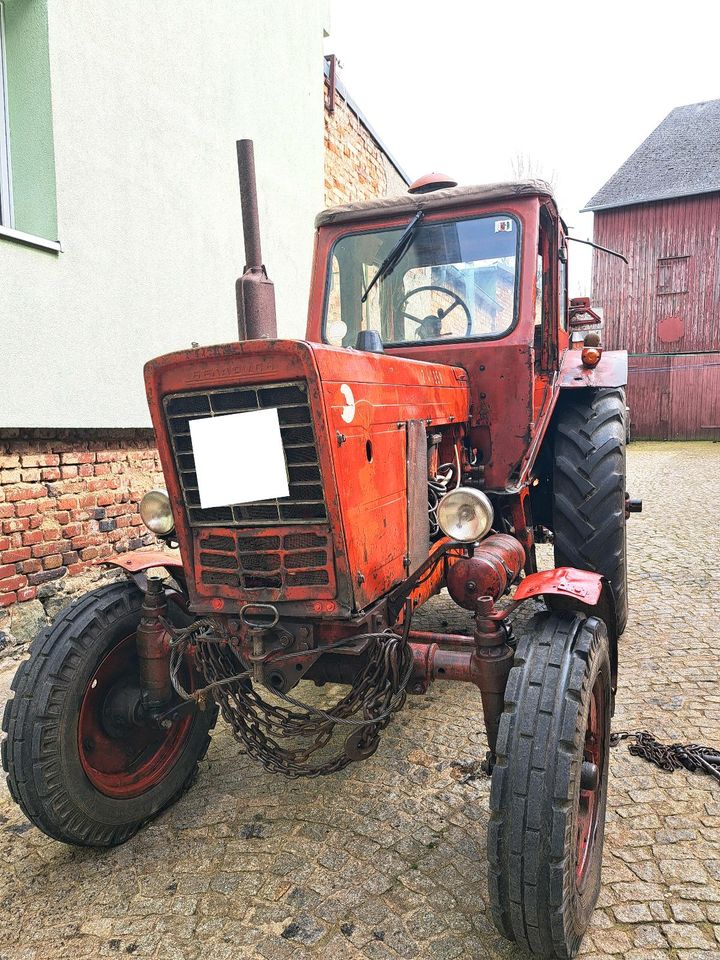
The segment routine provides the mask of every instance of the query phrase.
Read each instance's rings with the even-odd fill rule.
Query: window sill
[[[5,239],[29,246],[57,253],[62,252],[62,247],[60,241],[49,240],[4,226],[0,226],[0,239]]]

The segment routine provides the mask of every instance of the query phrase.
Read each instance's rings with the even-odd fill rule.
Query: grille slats
[[[329,530],[317,527],[306,531],[290,532],[287,527],[277,536],[261,529],[229,535],[230,531],[224,531],[220,537],[210,530],[199,533],[197,543],[201,582],[208,586],[224,586],[233,587],[257,599],[278,599],[289,591],[309,595],[316,589],[327,588],[333,581],[332,559]]]
[[[165,413],[190,525],[196,527],[218,526],[242,527],[315,522],[327,520],[327,513],[321,479],[317,449],[305,381],[295,381],[254,387],[210,389],[170,395],[164,399]],[[290,495],[285,498],[211,508],[201,509],[189,428],[189,420],[272,408],[277,409],[290,484]]]

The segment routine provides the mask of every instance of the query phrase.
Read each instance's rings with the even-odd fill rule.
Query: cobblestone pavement
[[[48,839],[29,826],[0,783],[0,959],[15,960],[132,955],[162,958],[371,958],[472,958],[520,956],[515,948],[498,937],[486,913],[485,839],[489,786],[485,778],[464,783],[454,762],[479,760],[485,752],[479,697],[471,687],[437,685],[427,698],[414,698],[385,734],[376,756],[331,778],[307,782],[279,780],[248,761],[225,729],[219,727],[196,785],[187,796],[123,847],[107,852],[72,849]],[[648,728],[663,739],[720,743],[720,687],[717,682],[717,570],[720,562],[716,505],[720,500],[720,446],[709,444],[637,444],[629,449],[630,492],[645,499],[645,513],[629,523],[632,616],[622,643],[620,691],[614,729]],[[668,775],[629,755],[624,744],[613,751],[603,892],[582,952],[588,957],[673,958],[680,960],[720,957],[720,785],[706,777],[679,772]],[[427,626],[470,627],[468,618],[440,596],[426,613]],[[4,699],[10,674],[0,674],[0,699]]]

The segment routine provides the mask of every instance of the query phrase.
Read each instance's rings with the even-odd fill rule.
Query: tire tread
[[[497,758],[492,777],[488,834],[489,897],[493,918],[500,932],[535,955],[564,958],[575,955],[582,935],[568,934],[565,914],[567,909],[566,860],[566,831],[572,812],[568,793],[575,753],[578,726],[589,662],[604,642],[604,656],[608,659],[606,630],[601,621],[571,613],[542,613],[535,616],[517,645],[517,654],[507,685],[497,745]],[[549,832],[549,850],[545,866],[542,853],[543,831]],[[539,699],[533,692],[538,685],[543,693]]]
[[[578,391],[559,411],[555,428],[553,482],[553,522],[555,563],[559,566],[571,566],[600,573],[610,581],[615,598],[618,633],[624,632],[628,614],[625,508],[626,473],[625,469],[626,413],[625,393],[620,387]]]
[[[43,628],[30,645],[28,658],[21,663],[11,684],[13,695],[6,703],[2,721],[2,767],[6,774],[10,794],[30,821],[48,836],[67,843],[89,846],[109,846],[123,843],[139,829],[143,822],[111,826],[87,820],[75,810],[64,786],[51,733],[57,723],[62,695],[73,674],[72,661],[82,661],[98,628],[108,624],[113,617],[132,611],[140,593],[130,581],[117,581],[94,590],[62,609],[51,625]],[[197,774],[199,762],[207,751],[217,715],[215,711],[206,739],[189,773],[179,788],[160,809],[166,809],[188,790]]]

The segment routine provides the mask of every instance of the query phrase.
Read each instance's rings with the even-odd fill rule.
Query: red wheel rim
[[[596,839],[605,773],[604,765],[605,759],[606,716],[605,689],[601,676],[598,676],[594,685],[590,702],[581,763],[592,763],[597,769],[597,782],[594,786],[585,788],[580,784],[578,806],[576,838],[576,876],[578,887],[581,887],[586,877]]]
[[[110,737],[103,726],[103,707],[110,690],[122,679],[138,682],[138,667],[134,633],[116,644],[105,656],[90,679],[83,696],[78,724],[78,746],[81,765],[89,781],[105,796],[120,799],[129,799],[139,796],[154,787],[171,771],[184,747],[193,722],[192,714],[178,717],[167,730],[151,724],[128,727],[127,732],[121,737]]]

